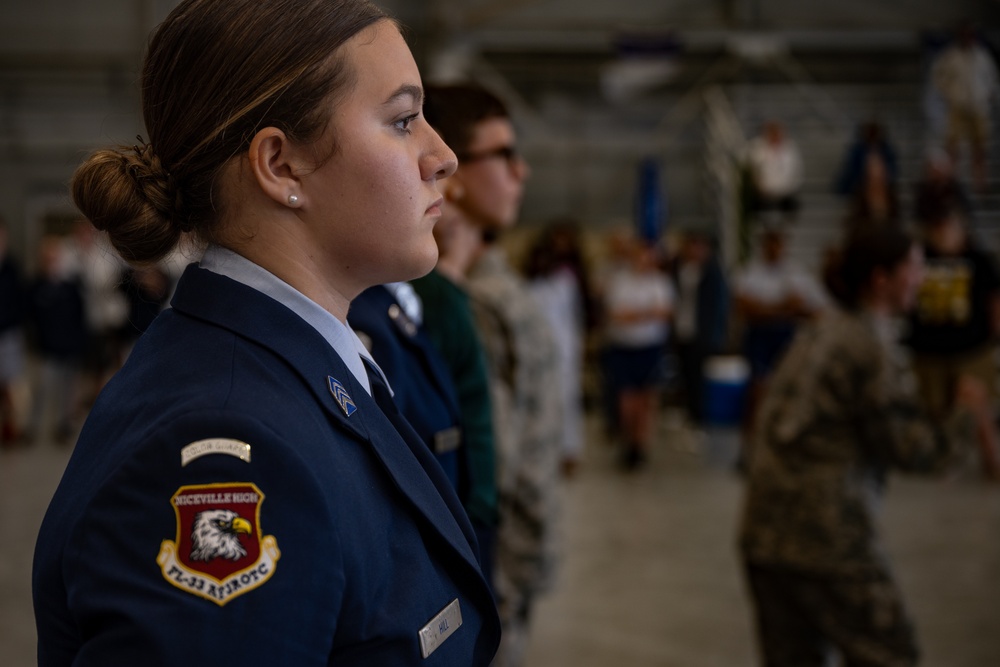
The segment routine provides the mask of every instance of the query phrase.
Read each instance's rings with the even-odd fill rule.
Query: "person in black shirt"
[[[970,235],[960,208],[953,204],[940,207],[923,226],[927,271],[910,324],[909,345],[914,354],[914,365],[924,403],[933,416],[939,417],[950,410],[956,379],[962,372],[983,380],[995,400],[997,386],[996,342],[1000,329],[1000,275],[992,257],[977,246]],[[977,422],[977,434],[985,476],[1000,482],[1000,447],[994,414]]]

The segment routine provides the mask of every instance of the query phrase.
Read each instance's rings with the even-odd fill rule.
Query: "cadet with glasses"
[[[95,405],[39,533],[33,580],[40,665],[284,664],[289,665],[489,665],[499,641],[499,625],[489,587],[481,574],[472,526],[431,453],[395,409],[383,376],[345,321],[351,300],[369,286],[421,276],[432,268],[438,255],[432,231],[440,212],[439,180],[455,172],[456,158],[421,116],[422,78],[396,24],[364,0],[186,0],[169,15],[149,44],[141,84],[148,143],[97,151],[77,170],[72,187],[76,204],[128,260],[139,265],[159,259],[189,232],[208,244],[200,265],[188,266],[169,309],[157,318]]]
[[[515,150],[517,134],[505,104],[487,89],[472,83],[428,86],[425,108],[426,118],[460,157],[457,172],[446,180],[443,213],[436,234],[453,236],[445,256],[469,291],[490,374],[490,401],[496,449],[496,472],[499,522],[496,537],[494,584],[504,635],[493,667],[516,667],[524,663],[534,608],[539,595],[551,587],[557,567],[557,528],[562,419],[557,351],[549,323],[523,278],[513,269],[498,239],[516,223],[530,168]]]

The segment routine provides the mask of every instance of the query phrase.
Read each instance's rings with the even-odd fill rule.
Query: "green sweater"
[[[496,458],[490,398],[490,388],[484,352],[475,327],[468,295],[463,289],[435,270],[425,277],[412,281],[412,286],[423,302],[423,329],[442,353],[454,380],[460,405],[465,448],[469,465],[470,480],[468,495],[465,499],[465,507],[471,519],[488,526],[497,525],[498,500],[496,476]]]

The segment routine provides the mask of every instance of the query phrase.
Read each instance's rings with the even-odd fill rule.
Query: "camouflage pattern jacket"
[[[554,341],[546,319],[521,277],[512,270],[502,250],[493,248],[480,258],[470,272],[467,285],[490,370],[496,447],[500,521],[497,544],[497,586],[502,595],[504,585],[511,585],[523,594],[541,591],[550,586],[555,566],[557,501],[561,438],[560,380]]]
[[[875,523],[888,469],[931,471],[941,468],[954,453],[970,425],[968,417],[955,415],[942,425],[930,422],[919,407],[915,380],[890,323],[868,316],[835,310],[801,330],[770,381],[756,423],[740,539],[743,556],[752,563],[792,568],[807,573],[859,576],[888,566]]]

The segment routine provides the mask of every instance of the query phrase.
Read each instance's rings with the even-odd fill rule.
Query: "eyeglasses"
[[[460,163],[474,162],[496,158],[503,158],[509,166],[521,159],[520,154],[515,146],[511,145],[507,145],[479,152],[456,154]]]

